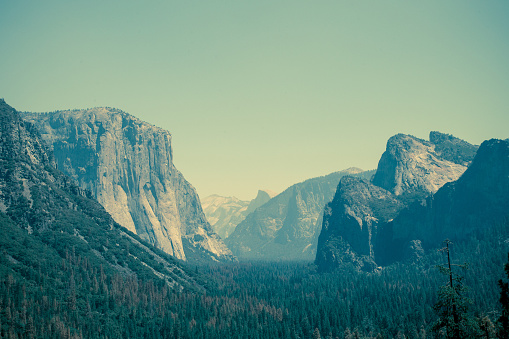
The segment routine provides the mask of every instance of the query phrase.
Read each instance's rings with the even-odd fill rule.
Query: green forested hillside
[[[2,254],[0,265],[0,297],[2,337],[17,337],[67,338],[222,338],[311,338],[319,332],[322,338],[399,337],[417,338],[434,337],[430,329],[438,318],[433,309],[439,287],[449,282],[434,266],[446,261],[443,253],[434,251],[414,265],[400,264],[369,274],[346,268],[329,273],[317,273],[312,263],[300,262],[268,263],[241,263],[197,268],[198,274],[206,282],[205,289],[171,289],[163,280],[114,272],[105,265],[94,266],[89,259],[78,254],[77,247],[71,247],[60,253],[10,225],[10,221],[2,216]],[[472,298],[471,314],[480,321],[487,316],[494,325],[500,311],[497,281],[505,276],[503,268],[509,247],[505,240],[509,230],[509,224],[502,224],[486,234],[481,234],[467,241],[455,243],[452,248],[453,263],[468,262],[470,267],[465,273],[465,284],[469,289],[467,297]],[[19,258],[13,248],[28,248]],[[495,338],[493,328],[490,335]]]
[[[81,338],[309,338],[317,331],[324,337],[330,334],[334,337],[360,337],[381,335],[387,338],[404,335],[413,338],[431,337],[430,328],[437,318],[432,309],[438,288],[448,281],[435,270],[435,264],[443,263],[445,259],[441,253],[434,252],[412,265],[394,265],[377,273],[359,273],[351,267],[325,274],[318,274],[310,263],[245,263],[198,268],[201,281],[207,281],[206,288],[171,289],[162,279],[156,278],[151,270],[133,260],[135,256],[157,268],[156,259],[119,238],[105,236],[106,246],[113,241],[121,241],[96,255],[87,255],[88,244],[80,238],[58,231],[46,231],[41,236],[27,233],[1,214],[0,299],[2,337]],[[466,273],[466,284],[470,289],[469,295],[473,300],[472,312],[480,318],[486,314],[494,323],[499,309],[497,280],[504,277],[503,267],[508,249],[505,237],[509,227],[503,224],[490,232],[453,245],[453,259],[455,263],[470,262],[470,268]]]
[[[345,338],[363,337],[404,338],[430,338],[435,337],[430,328],[439,318],[433,310],[439,287],[448,283],[448,277],[444,276],[437,270],[436,265],[446,263],[444,252],[433,251],[414,264],[397,264],[383,269],[376,273],[361,273],[349,267],[329,273],[316,273],[314,266],[306,263],[243,263],[236,265],[214,267],[209,272],[215,277],[216,289],[209,293],[217,297],[228,296],[231,304],[211,309],[202,321],[204,334],[211,330],[207,324],[215,324],[214,329],[223,327],[227,329],[224,336],[240,338],[311,338],[316,328],[322,337]],[[451,253],[454,264],[467,262],[470,268],[464,272],[465,278],[464,283],[468,290],[467,297],[472,299],[471,313],[479,322],[486,316],[495,324],[501,308],[498,301],[500,291],[496,281],[505,277],[504,270],[509,245],[505,242],[509,229],[509,224],[502,224],[469,240],[453,244]],[[494,329],[490,333],[494,338]]]

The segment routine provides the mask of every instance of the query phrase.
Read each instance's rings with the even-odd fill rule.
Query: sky
[[[394,134],[403,133],[426,139],[432,130],[449,133],[477,145],[489,138],[509,138],[509,1],[430,0],[426,1],[361,1],[345,0],[323,1],[132,1],[91,0],[85,1],[28,1],[0,0],[0,97],[19,111],[40,112],[108,106],[121,109],[143,120],[171,132],[175,165],[197,190],[201,198],[214,194],[251,200],[260,188],[279,192],[298,182],[351,167],[375,169],[388,139]]]

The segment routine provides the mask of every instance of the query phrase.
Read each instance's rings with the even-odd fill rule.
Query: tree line
[[[10,233],[3,228],[3,235],[18,245],[36,248],[32,259],[18,257],[12,250],[0,252],[0,337],[5,338],[418,338],[448,337],[507,338],[509,287],[503,278],[509,271],[507,260],[508,246],[502,239],[509,229],[509,225],[504,224],[483,234],[455,243],[451,255],[451,263],[470,262],[468,271],[454,265],[444,276],[435,266],[445,261],[444,252],[432,251],[417,262],[396,264],[373,273],[358,272],[351,266],[327,273],[318,273],[314,265],[308,262],[245,262],[187,268],[203,286],[203,290],[170,288],[164,281],[137,275],[122,274],[105,266],[99,266],[68,243],[66,249],[58,251],[41,248],[23,231]],[[450,271],[453,275],[452,290],[443,291],[443,286],[450,286]],[[458,333],[456,324],[463,326]],[[456,312],[451,308],[456,301]]]

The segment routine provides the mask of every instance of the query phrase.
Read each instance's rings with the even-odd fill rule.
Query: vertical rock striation
[[[120,110],[108,108],[96,108],[84,110],[62,111],[41,114],[25,113],[23,117],[37,126],[43,138],[53,149],[58,168],[71,177],[82,187],[90,190],[97,199],[117,222],[164,251],[180,259],[196,259],[229,260],[233,258],[230,251],[213,231],[204,216],[196,191],[173,165],[172,157],[171,136],[169,132],[146,123]]]

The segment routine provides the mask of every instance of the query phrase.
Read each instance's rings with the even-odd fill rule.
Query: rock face
[[[233,232],[238,224],[244,220],[246,216],[262,205],[270,200],[276,194],[273,192],[259,190],[256,198],[251,201],[242,201],[235,197],[224,197],[217,195],[212,195],[202,200],[202,207],[207,219],[216,233],[225,239]]]
[[[384,234],[378,247],[380,254],[380,263],[386,264],[406,258],[405,251],[413,241],[420,241],[425,250],[431,248],[439,246],[443,240],[447,238],[453,240],[461,239],[477,231],[482,231],[509,216],[509,140],[500,140],[492,139],[482,143],[471,165],[457,181],[446,184],[434,194],[423,201],[414,203],[404,210],[391,222],[384,226]]]
[[[431,140],[439,141],[438,145],[409,135],[399,134],[392,137],[388,140],[386,150],[380,159],[376,173],[373,179],[373,184],[389,191],[405,200],[411,201],[418,198],[423,198],[436,191],[446,183],[456,180],[467,169],[465,163],[471,155],[471,149],[476,149],[471,144],[465,155],[461,157],[463,148],[452,142],[445,142],[446,135],[434,131],[430,135]],[[449,140],[457,140],[453,136]]]
[[[404,205],[394,194],[382,188],[376,186],[365,180],[348,176],[342,178],[339,184],[333,200],[325,208],[322,227],[318,242],[319,248],[315,261],[320,270],[326,270],[329,266],[337,267],[347,264],[351,264],[364,270],[371,271],[376,267],[375,261],[374,244],[379,226],[395,217]]]
[[[36,269],[38,259],[42,262],[60,257],[56,264],[66,259],[70,251],[84,260],[88,260],[90,270],[94,269],[124,275],[137,276],[140,272],[143,277],[151,279],[162,278],[169,286],[181,288],[188,284],[193,284],[192,280],[174,259],[148,244],[115,222],[99,203],[92,196],[91,192],[78,187],[74,181],[58,170],[52,154],[33,125],[22,120],[19,113],[0,99],[0,221],[3,236],[1,241],[4,254],[18,258],[27,268],[25,272]],[[26,243],[43,250],[34,257],[31,246],[21,246],[15,238],[24,238]]]
[[[430,132],[430,142],[403,134],[395,135],[388,140],[386,149],[381,158],[371,183],[355,180],[346,177],[341,180],[333,202],[326,206],[324,220],[317,250],[316,263],[321,270],[329,270],[350,263],[360,269],[369,270],[392,259],[396,254],[388,254],[387,243],[397,243],[393,238],[394,233],[386,226],[394,218],[405,211],[406,207],[413,204],[420,205],[425,204],[425,198],[437,192],[444,184],[457,180],[465,171],[477,147],[455,137],[437,132]],[[422,249],[420,238],[413,238],[414,242],[406,244],[405,253],[414,253],[417,257]]]
[[[119,110],[108,108],[95,108],[86,110],[62,111],[41,114],[25,113],[22,117],[37,126],[43,138],[52,148],[59,169],[71,177],[83,188],[90,190],[97,199],[118,223],[167,253],[183,260],[193,259],[232,260],[231,253],[207,222],[195,190],[175,167],[172,162],[171,133],[144,122]]]
[[[279,260],[314,259],[316,251],[316,245],[321,225],[323,206],[331,200],[340,178],[346,175],[357,175],[361,177],[370,177],[373,172],[363,172],[359,169],[352,168],[347,170],[333,173],[323,177],[314,178],[292,186],[276,196],[247,216],[245,220],[239,224],[233,233],[226,240],[227,244],[238,257],[248,259]]]

